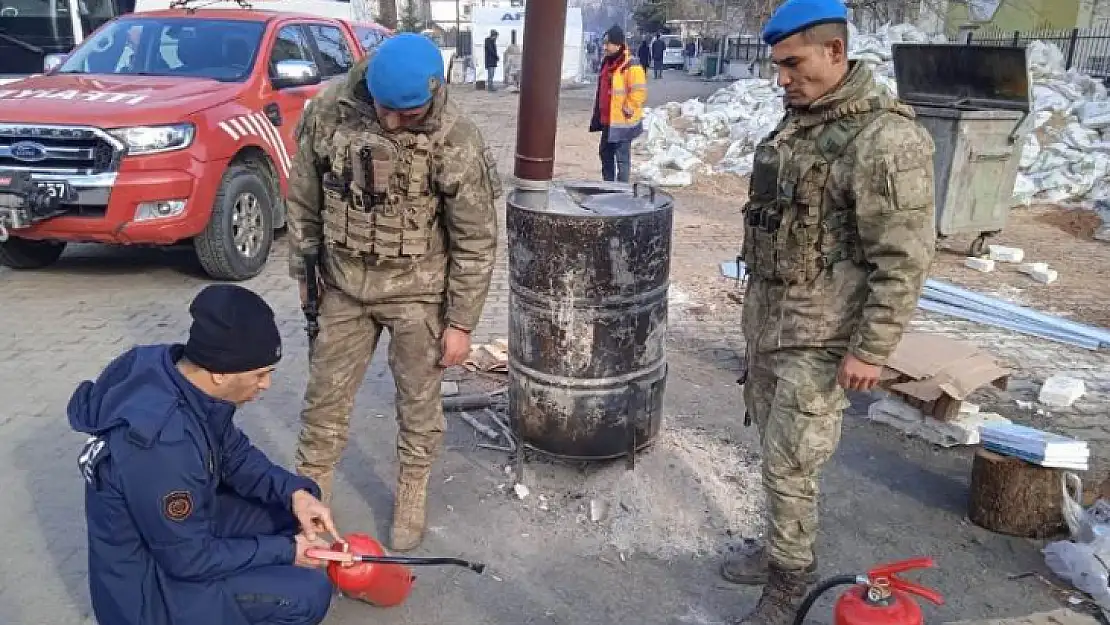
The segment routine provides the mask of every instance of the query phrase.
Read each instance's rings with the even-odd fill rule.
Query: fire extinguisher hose
[[[354,561],[361,562],[391,564],[397,564],[409,566],[457,566],[469,569],[479,574],[483,573],[486,564],[459,559],[443,557],[420,557],[360,555],[354,557]]]
[[[855,575],[838,575],[824,580],[817,584],[807,595],[800,606],[793,621],[793,625],[802,625],[814,603],[827,591],[838,586],[849,585],[854,585],[860,583],[860,577]]]

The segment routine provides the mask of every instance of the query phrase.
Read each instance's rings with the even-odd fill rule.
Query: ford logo
[[[47,149],[42,144],[30,141],[19,141],[11,145],[9,149],[12,157],[17,160],[25,162],[38,162],[47,159]]]

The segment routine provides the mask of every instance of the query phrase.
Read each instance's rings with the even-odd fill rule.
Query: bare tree
[[[380,10],[379,5],[382,0],[352,0],[351,4],[353,16],[356,20],[363,21],[374,21],[376,22],[380,20]]]
[[[396,29],[398,26],[398,14],[396,0],[379,0],[379,12],[378,21],[384,26],[391,29]]]

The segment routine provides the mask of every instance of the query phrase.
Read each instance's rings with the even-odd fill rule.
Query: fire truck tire
[[[265,266],[274,241],[274,200],[271,187],[259,165],[249,162],[232,163],[225,173],[214,203],[210,220],[204,232],[194,238],[194,246],[199,262],[206,273],[215,280],[242,281],[258,275]]]
[[[43,268],[54,264],[62,255],[66,247],[66,242],[42,241],[36,241],[11,237],[7,241],[0,243],[0,265],[19,270],[30,270]]]

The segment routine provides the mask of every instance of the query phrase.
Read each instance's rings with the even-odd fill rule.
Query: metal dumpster
[[[706,54],[704,57],[704,69],[703,78],[708,79],[716,77],[720,72],[720,55],[716,54]]]
[[[969,250],[969,255],[978,256],[984,252],[987,238],[1000,232],[1007,224],[1022,150],[1029,127],[1027,122],[1031,108],[1031,85],[1026,48],[959,44],[895,44],[892,51],[899,98],[914,108],[919,120],[935,141],[936,230],[939,244],[944,237],[963,234],[977,234]]]

